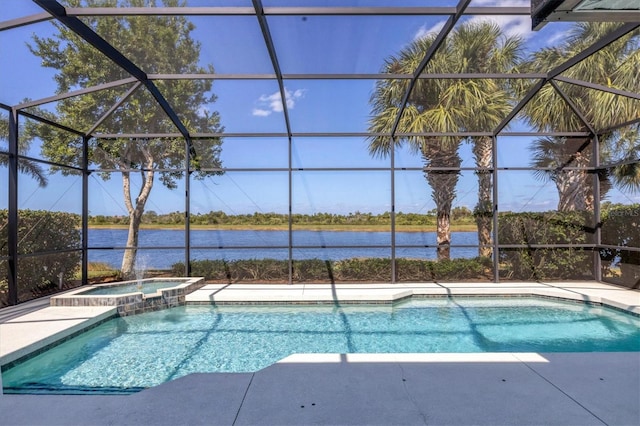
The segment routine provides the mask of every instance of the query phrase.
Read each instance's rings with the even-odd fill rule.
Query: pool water
[[[155,280],[151,281],[147,280],[141,283],[140,288],[137,283],[118,285],[100,286],[77,293],[79,295],[120,295],[130,293],[141,292],[144,294],[151,294],[155,293],[159,290],[162,289],[175,287],[184,283],[184,281],[159,281]]]
[[[555,352],[640,351],[640,318],[604,307],[534,298],[444,298],[440,299],[414,299],[395,305],[298,306],[292,305],[266,306],[185,306],[133,316],[115,318],[3,372],[3,384],[7,393],[37,393],[132,392],[196,372],[254,372],[294,353],[389,353],[482,352]]]

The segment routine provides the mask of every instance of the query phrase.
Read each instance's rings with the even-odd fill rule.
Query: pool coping
[[[9,320],[0,324],[0,368],[22,359],[26,359],[36,353],[61,342],[68,338],[109,319],[117,316],[117,307],[112,307],[76,307],[72,308],[60,307],[47,307]]]
[[[390,304],[412,297],[525,297],[532,296],[574,301],[605,306],[640,316],[640,291],[597,282],[581,282],[545,283],[538,282],[501,284],[497,283],[429,283],[377,284],[305,284],[283,285],[259,284],[207,284],[185,297],[186,305],[209,304],[370,304],[377,303]],[[81,331],[118,314],[116,306],[50,306],[0,323],[0,367],[13,363]]]
[[[283,285],[253,284],[208,284],[186,296],[185,301],[187,305],[204,304],[253,304],[257,305],[272,304],[391,304],[412,297],[540,297],[581,302],[605,306],[635,315],[640,317],[640,291],[602,283],[582,281],[578,282],[548,283],[511,283],[507,284],[445,283],[372,284],[305,284]]]

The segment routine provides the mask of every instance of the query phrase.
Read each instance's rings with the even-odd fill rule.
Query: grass
[[[88,279],[98,278],[115,277],[119,275],[119,271],[113,268],[106,263],[102,262],[89,262],[87,266],[88,270]],[[79,280],[83,277],[81,277],[81,271],[78,271],[75,278]]]

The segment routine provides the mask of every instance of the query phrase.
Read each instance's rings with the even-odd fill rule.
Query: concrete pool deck
[[[481,354],[296,354],[256,373],[221,373],[192,375],[128,396],[106,395],[0,395],[0,425],[206,424],[243,425],[319,424],[429,424],[636,425],[640,424],[640,353],[550,353],[534,354],[485,353]],[[413,295],[536,295],[567,298],[605,304],[640,314],[640,292],[596,282],[549,283],[474,283],[367,285],[360,284],[260,285],[208,285],[187,296],[187,303],[273,302],[282,303],[359,303],[373,301],[388,302]],[[54,339],[63,337],[113,314],[113,307],[48,307],[41,301],[35,301],[32,313],[27,305],[0,310],[0,359],[3,364]]]

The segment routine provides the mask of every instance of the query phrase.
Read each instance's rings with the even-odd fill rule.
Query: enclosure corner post
[[[81,281],[82,285],[88,285],[88,229],[89,203],[88,199],[89,187],[89,177],[90,173],[88,169],[89,162],[88,158],[89,148],[88,150],[89,141],[89,137],[84,135],[83,140],[82,178],[82,215],[81,220],[82,242],[82,253],[81,276]]]
[[[497,140],[497,135],[492,136],[492,156],[493,178],[493,183],[492,187],[493,191],[493,254],[494,282],[498,283],[500,279],[499,276],[499,245],[498,232],[499,220],[498,213],[499,215],[498,202],[498,171]]]
[[[593,156],[593,164],[595,171],[592,178],[593,182],[594,212],[593,210],[594,236],[593,235],[595,247],[593,255],[593,271],[595,280],[601,282],[602,280],[602,261],[599,248],[602,243],[602,239],[601,230],[602,226],[601,219],[601,197],[599,173],[600,173],[600,143],[598,135],[596,133],[593,138]]]
[[[288,137],[288,283],[289,285],[293,284],[293,247],[292,249],[293,241],[293,230],[292,205],[293,201],[292,184],[293,175],[292,172],[292,138],[290,134]]]
[[[391,283],[395,285],[397,276],[396,265],[396,244],[395,199],[395,137],[392,137],[391,144],[392,148],[390,151],[391,189],[391,203],[390,220],[391,242]]]
[[[9,151],[8,166],[9,179],[8,198],[8,286],[9,305],[18,305],[18,136],[18,114],[16,109],[12,108],[9,115],[9,134],[8,147]]]
[[[192,147],[191,139],[186,136],[185,141],[185,213],[185,276],[190,277],[191,275],[190,248],[190,190],[191,170],[190,166],[191,160],[190,151]]]

